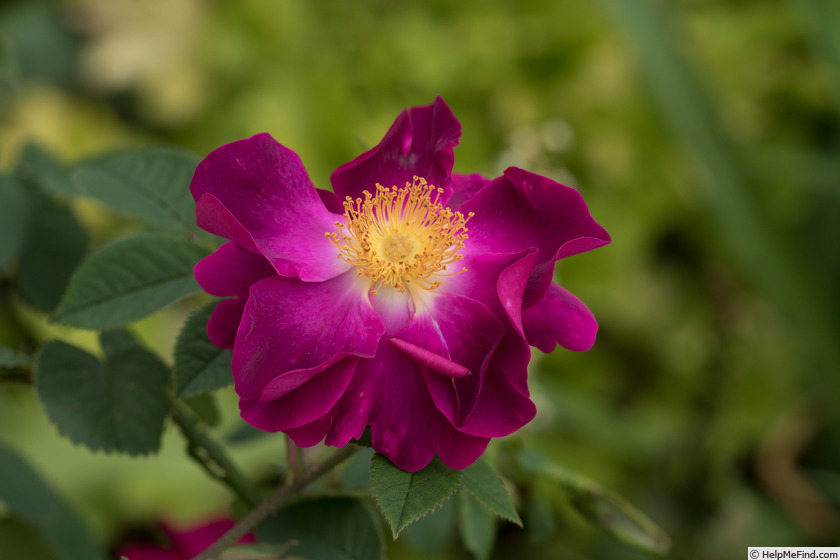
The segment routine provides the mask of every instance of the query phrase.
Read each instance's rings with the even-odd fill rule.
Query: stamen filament
[[[413,283],[428,291],[438,288],[442,282],[434,277],[454,275],[466,271],[446,272],[448,266],[463,258],[459,253],[468,237],[466,223],[472,215],[465,216],[438,203],[443,190],[427,183],[425,179],[415,176],[412,182],[407,182],[404,187],[385,187],[377,183],[375,195],[364,190],[364,198],[348,198],[343,202],[346,225],[336,222],[337,232],[329,232],[325,234],[339,251],[338,257],[357,268],[357,275],[370,277],[373,294],[381,285],[389,285],[404,293],[408,284]]]

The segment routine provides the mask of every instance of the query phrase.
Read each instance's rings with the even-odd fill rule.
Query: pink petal
[[[227,242],[220,246],[215,252],[201,260],[194,268],[194,274],[198,282],[205,291],[212,295],[221,297],[236,296],[246,296],[251,285],[261,279],[275,274],[273,267],[263,256],[247,250],[232,242]]]
[[[449,208],[453,210],[458,210],[467,201],[474,197],[478,192],[491,181],[479,174],[472,174],[468,175],[453,173],[451,183],[453,194],[448,203]]]
[[[509,372],[504,369],[503,362],[509,360],[493,360],[485,377],[479,400],[471,414],[459,428],[464,433],[479,437],[501,437],[511,434],[532,420],[536,413],[536,408],[526,392],[511,384]],[[504,352],[510,351],[507,344],[503,343],[497,352],[497,356]]]
[[[594,343],[598,327],[596,320],[587,307],[570,292],[555,284],[551,284],[544,298],[536,305],[523,312],[524,331],[529,343],[547,353],[551,352],[557,344],[574,351],[585,351],[590,349]]]
[[[309,370],[312,375],[348,356],[373,356],[384,327],[376,312],[371,308],[366,292],[359,288],[359,280],[353,271],[323,282],[310,283],[291,278],[276,276],[259,281],[251,287],[250,297],[244,311],[233,354],[233,371],[236,390],[241,398],[253,400],[259,399],[264,389],[271,383],[282,384],[287,391],[291,384],[304,383],[308,378],[299,374],[299,370]],[[288,382],[274,379],[288,374],[293,378]]]
[[[222,297],[235,296],[233,299],[223,300],[215,308],[208,322],[207,332],[211,342],[218,347],[232,349],[248,295],[250,286],[261,279],[275,274],[274,270],[264,257],[244,249],[232,242],[228,242],[197,264],[194,270],[195,277],[204,290],[213,295]]]
[[[223,146],[209,154],[197,167],[191,185],[191,191],[197,203],[197,217],[200,226],[215,234],[227,237],[247,249],[263,254],[281,275],[294,275],[306,281],[317,281],[331,278],[347,270],[350,265],[337,258],[338,251],[323,234],[335,230],[335,222],[344,219],[327,210],[296,154],[279,144],[269,134],[261,134]]]
[[[487,439],[462,433],[438,411],[428,392],[418,367],[408,358],[388,344],[381,344],[374,359],[361,359],[350,385],[329,415],[331,426],[325,440],[325,444],[340,446],[361,436],[367,424],[371,427],[372,445],[376,451],[386,456],[399,467],[408,471],[415,471],[425,467],[436,453],[450,468],[465,468],[479,457],[487,444]],[[314,435],[324,424],[313,423],[309,428]]]
[[[516,253],[529,248],[539,249],[525,297],[525,306],[529,307],[539,301],[551,282],[555,260],[604,245],[611,240],[605,230],[593,220],[580,194],[576,190],[544,177],[513,167],[507,169],[503,176],[493,180],[462,206],[461,211],[476,213],[468,223],[469,236],[463,254],[489,253]]]
[[[235,341],[247,299],[246,297],[239,297],[220,301],[216,306],[213,311],[208,322],[207,329],[208,337],[213,344],[220,348],[233,349],[235,345]]]
[[[375,406],[371,410],[369,419],[373,448],[390,459],[398,467],[407,471],[416,471],[426,466],[439,449],[445,450],[446,457],[440,457],[458,468],[471,463],[479,456],[484,446],[476,454],[475,438],[461,433],[436,409],[416,365],[390,346],[382,345],[375,361],[380,373],[380,384]]]
[[[417,315],[389,342],[419,365],[438,409],[456,426],[470,414],[477,401],[486,369],[490,359],[504,332],[504,327],[485,305],[467,297],[443,293],[434,298],[430,307],[426,312]],[[414,348],[423,348],[425,353],[417,352]],[[463,374],[465,369],[470,375]]]
[[[355,199],[362,196],[363,191],[373,192],[377,183],[387,187],[404,185],[416,176],[425,178],[428,183],[444,189],[440,201],[445,203],[451,196],[449,181],[454,158],[453,148],[458,142],[461,131],[460,125],[442,98],[438,97],[431,105],[407,109],[401,113],[377,146],[334,171],[330,179],[336,194],[341,200],[348,196]]]
[[[263,431],[272,432],[283,431],[300,427],[320,419],[330,411],[347,388],[359,361],[358,356],[343,359],[319,372],[302,384],[274,399],[240,399],[240,410],[242,418],[252,425]]]

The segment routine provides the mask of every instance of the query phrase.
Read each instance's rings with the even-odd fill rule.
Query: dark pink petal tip
[[[453,147],[459,142],[461,126],[443,99],[439,96],[431,105],[411,108],[402,112],[377,146],[335,170],[331,177],[331,183],[337,196],[342,200],[346,197],[356,198],[362,196],[364,191],[374,192],[377,182],[386,187],[403,185],[417,176],[424,178],[428,183],[444,189],[440,202],[447,202],[451,195],[450,176],[454,160]]]
[[[545,296],[539,303],[523,312],[524,331],[529,343],[544,352],[549,353],[558,345],[573,351],[581,352],[589,350],[594,344],[598,328],[597,322],[587,306],[570,292],[553,283]]]

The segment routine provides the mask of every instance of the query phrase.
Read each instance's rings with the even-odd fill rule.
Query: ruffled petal
[[[194,268],[194,274],[198,282],[206,292],[216,296],[234,298],[221,301],[212,312],[207,328],[208,335],[212,343],[221,348],[232,349],[245,305],[248,298],[250,285],[262,279],[274,275],[275,271],[268,261],[262,256],[247,250],[232,242],[228,242],[219,247],[215,252],[201,260]]]
[[[464,433],[479,437],[503,437],[514,432],[532,420],[536,413],[536,407],[529,397],[528,392],[511,384],[509,372],[504,369],[504,362],[509,360],[497,360],[493,359],[485,377],[479,400],[471,414],[458,429]],[[500,346],[497,354],[512,351],[506,339]],[[515,355],[521,353],[514,350]]]
[[[450,175],[454,160],[453,147],[458,143],[461,132],[460,124],[442,98],[438,97],[431,105],[407,109],[401,113],[377,146],[335,170],[331,177],[331,183],[337,196],[342,200],[348,196],[355,199],[363,196],[363,191],[374,192],[377,183],[386,187],[399,186],[412,182],[414,176],[423,177],[428,183],[444,189],[440,200],[443,204],[451,197]]]
[[[254,283],[275,273],[273,267],[263,256],[247,250],[232,242],[227,242],[220,246],[215,252],[198,262],[194,269],[195,278],[204,291],[215,296],[223,297],[248,295],[249,287]]]
[[[527,367],[530,359],[530,347],[525,339],[522,323],[522,304],[527,282],[537,256],[534,248],[514,255],[496,254],[471,255],[464,259],[468,271],[450,278],[440,289],[449,292],[464,294],[483,303],[504,326],[504,335],[495,350],[486,370],[477,399],[467,414],[462,414],[457,425],[460,431],[478,437],[501,437],[514,432],[532,419],[536,410],[529,396]],[[436,403],[443,408],[447,405],[448,394],[442,391],[441,382],[426,378],[432,381],[429,385],[429,389]]]
[[[323,441],[332,424],[332,418],[329,414],[319,419],[296,428],[289,429],[284,432],[293,440],[298,447],[311,447]]]
[[[359,357],[347,357],[322,370],[302,384],[278,397],[270,400],[240,398],[240,410],[242,418],[254,427],[267,432],[283,431],[300,427],[318,420],[327,414],[346,390],[359,361]]]
[[[305,382],[325,368],[348,356],[373,357],[384,327],[377,313],[373,310],[354,272],[350,272],[325,282],[311,283],[275,275],[260,281],[252,286],[234,347],[233,370],[236,391],[242,399],[258,400],[266,388],[275,384],[282,385],[285,392]]]
[[[516,253],[529,248],[536,248],[538,252],[525,297],[525,307],[529,307],[541,299],[551,281],[556,260],[607,244],[611,240],[605,230],[593,220],[584,201],[577,191],[545,177],[512,167],[505,170],[504,175],[492,181],[461,207],[462,213],[475,212],[469,223],[469,236],[462,254],[491,253]]]
[[[197,217],[199,225],[212,233],[229,238],[245,248],[262,254],[269,260],[279,274],[298,277],[306,281],[318,281],[331,278],[347,270],[350,265],[337,258],[337,251],[324,234],[335,230],[335,222],[344,220],[326,208],[296,154],[279,144],[269,134],[261,134],[223,146],[208,155],[197,167],[190,187],[197,204]]]
[[[233,349],[235,345],[235,340],[247,300],[247,297],[238,297],[220,301],[213,310],[207,324],[207,332],[209,340],[216,346],[220,348]]]
[[[515,254],[468,254],[461,262],[467,270],[446,279],[438,290],[439,294],[457,294],[477,301],[485,305],[506,328],[511,328],[522,334],[521,310],[523,298],[537,255],[536,249],[532,248]]]
[[[484,375],[493,352],[505,333],[502,324],[484,304],[463,296],[451,294],[442,294],[433,300],[429,308],[422,313],[418,313],[389,343],[421,366],[427,386],[437,407],[456,427],[470,414],[478,399]]]
[[[400,468],[409,471],[416,471],[426,466],[436,453],[451,468],[462,469],[475,461],[485,449],[488,439],[461,433],[435,408],[417,365],[389,344],[382,343],[374,359],[361,359],[352,381],[332,411],[322,419],[303,427],[301,431],[291,434],[295,437],[302,436],[309,442],[317,442],[316,436],[329,424],[324,443],[333,446],[342,446],[362,435],[366,426],[370,426],[373,449],[386,456]]]
[[[558,285],[551,284],[544,298],[536,305],[523,312],[524,332],[529,343],[547,354],[558,344],[567,349],[579,352],[589,350],[594,343],[598,327],[597,322],[587,306],[570,292]]]

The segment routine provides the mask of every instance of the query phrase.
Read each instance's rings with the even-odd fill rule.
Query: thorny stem
[[[227,454],[222,445],[208,434],[199,424],[193,415],[181,403],[173,403],[172,412],[172,418],[181,430],[187,440],[188,452],[204,469],[211,476],[226,485],[242,500],[250,507],[255,507],[260,503],[261,495],[254,483],[240,471]]]
[[[233,527],[219,539],[203,552],[193,558],[193,560],[216,560],[222,552],[234,544],[266,518],[274,513],[284,505],[286,501],[295,495],[308,484],[322,476],[340,464],[358,450],[357,446],[348,444],[296,478],[288,477],[286,483],[281,486],[272,494],[244,517]]]

